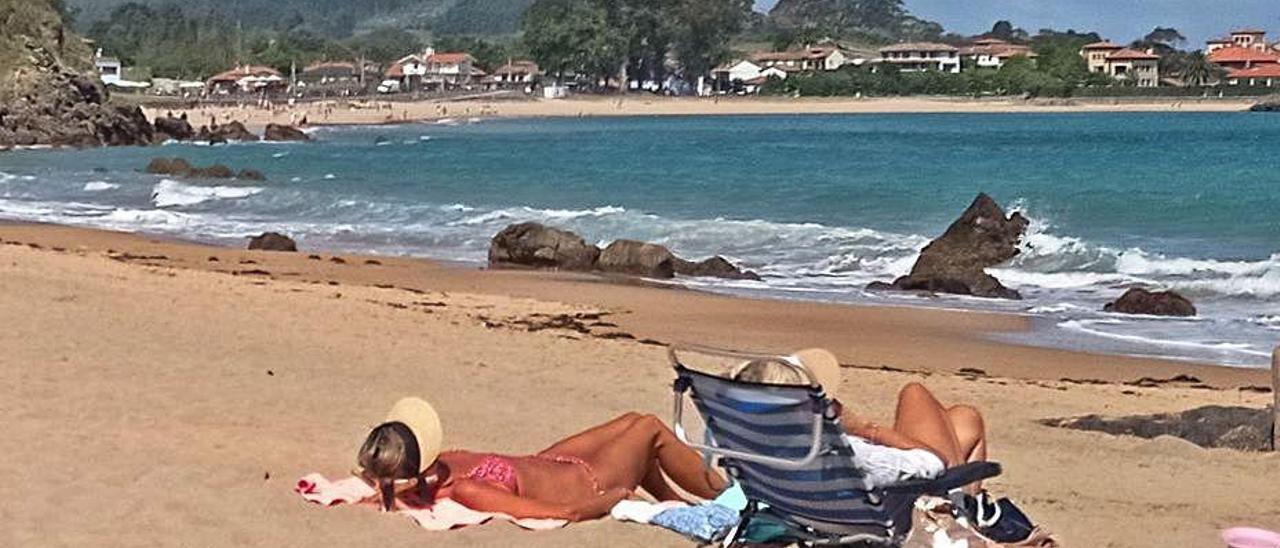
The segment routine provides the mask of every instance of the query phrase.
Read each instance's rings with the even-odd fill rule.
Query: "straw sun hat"
[[[414,397],[407,397],[398,401],[387,415],[385,422],[398,422],[404,424],[413,433],[418,445],[419,453],[419,473],[424,473],[437,460],[442,448],[443,434],[439,415],[429,403],[422,399]]]
[[[817,348],[812,348],[795,352],[792,357],[798,360],[811,372],[818,382],[829,394],[834,392],[838,389],[841,379],[839,363],[835,355],[825,349]]]

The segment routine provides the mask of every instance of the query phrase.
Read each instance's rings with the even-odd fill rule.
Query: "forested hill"
[[[936,39],[944,32],[941,25],[912,16],[905,7],[903,0],[778,0],[768,14],[776,25],[822,36],[840,36],[848,38],[861,38],[870,42],[906,39]]]
[[[524,13],[534,0],[224,0],[199,2],[167,0],[67,0],[74,12],[77,29],[86,30],[109,17],[112,11],[132,2],[159,9],[171,5],[179,7],[189,16],[203,19],[216,18],[239,23],[248,29],[284,30],[302,27],[329,38],[344,38],[363,31],[389,27],[427,31],[439,35],[503,35],[515,32]]]

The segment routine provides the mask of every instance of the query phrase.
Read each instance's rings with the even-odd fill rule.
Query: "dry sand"
[[[209,123],[211,117],[220,123],[235,120],[259,129],[269,123],[296,124],[304,118],[311,124],[345,125],[398,123],[449,118],[494,117],[565,117],[801,114],[898,113],[928,113],[951,112],[974,113],[1103,112],[1214,112],[1247,110],[1256,100],[1248,98],[1123,98],[1023,100],[998,98],[978,100],[954,97],[844,98],[786,98],[764,97],[674,98],[644,95],[630,95],[621,97],[582,96],[559,100],[488,97],[465,101],[371,102],[349,102],[329,101],[300,103],[294,106],[278,105],[271,109],[261,108],[250,102],[242,106],[210,106],[184,111],[158,107],[147,110],[149,116],[186,112],[195,126]]]
[[[1037,419],[1092,413],[1119,414],[1173,411],[1209,404],[1264,406],[1272,396],[1237,390],[1237,386],[1266,383],[1265,372],[1014,347],[984,341],[983,332],[1027,328],[1023,319],[1009,316],[730,299],[686,291],[606,283],[594,278],[450,268],[415,260],[343,256],[249,252],[65,227],[0,224],[0,409],[9,430],[0,443],[0,545],[386,545],[678,546],[690,544],[655,528],[604,520],[536,534],[497,524],[438,534],[421,531],[409,521],[362,508],[325,509],[303,503],[291,490],[294,480],[311,471],[338,476],[350,468],[358,443],[395,398],[413,393],[433,400],[444,416],[449,446],[508,452],[532,452],[570,433],[633,409],[667,416],[670,374],[660,342],[683,339],[761,351],[829,344],[847,365],[841,390],[847,402],[887,421],[898,386],[921,380],[945,401],[974,403],[987,413],[993,457],[1007,470],[990,488],[1013,497],[1070,546],[1215,546],[1219,528],[1242,523],[1280,529],[1279,455],[1206,450],[1175,439],[1146,440],[1043,427]],[[1167,385],[1157,388],[1063,382],[1062,377],[1122,380],[1194,374],[1214,388]],[[527,328],[539,315],[582,315],[583,330]],[[960,366],[985,369],[988,376],[953,375]]]

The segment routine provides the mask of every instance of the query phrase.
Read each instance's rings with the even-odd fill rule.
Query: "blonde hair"
[[[775,359],[757,359],[741,364],[733,369],[731,376],[734,380],[764,384],[797,385],[807,384],[799,371],[792,367]]]

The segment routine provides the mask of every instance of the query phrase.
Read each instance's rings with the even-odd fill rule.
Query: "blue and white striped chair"
[[[742,533],[761,523],[785,532],[777,539],[808,545],[846,545],[895,546],[901,544],[910,532],[914,502],[924,494],[950,498],[955,508],[963,508],[962,486],[1001,474],[998,463],[973,463],[948,469],[943,476],[932,480],[912,480],[877,490],[869,488],[863,472],[855,467],[850,445],[823,389],[802,363],[791,357],[748,354],[694,346],[671,347],[668,355],[676,372],[673,428],[682,441],[710,457],[719,457],[719,464],[741,486],[749,501],[741,522],[724,544],[733,545],[742,541]],[[808,386],[782,386],[741,382],[694,370],[681,363],[681,354],[694,353],[735,360],[769,360],[788,365],[810,380]],[[690,442],[683,421],[684,402],[687,396],[695,405],[706,424],[705,443]]]

